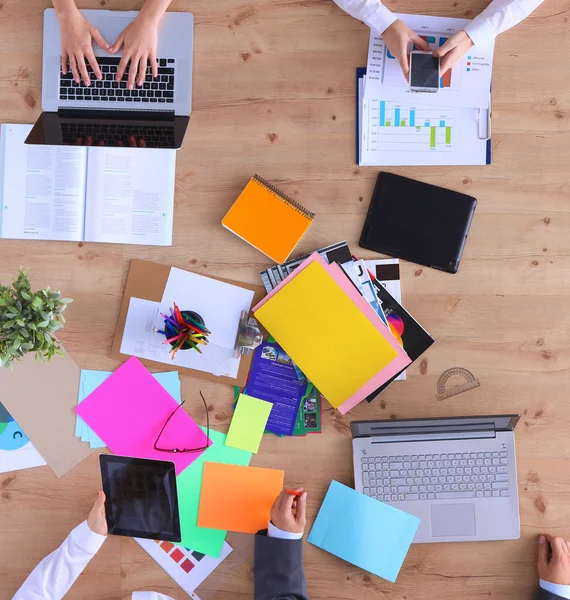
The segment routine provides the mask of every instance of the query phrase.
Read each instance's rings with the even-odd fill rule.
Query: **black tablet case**
[[[361,247],[430,267],[453,273],[457,272],[477,202],[475,198],[461,193],[385,172],[381,172],[378,177],[359,243]]]

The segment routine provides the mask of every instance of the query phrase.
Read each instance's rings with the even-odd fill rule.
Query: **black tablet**
[[[109,533],[116,535],[180,542],[181,536],[174,462],[170,462],[101,454],[100,460],[103,488],[106,496],[105,509]]]
[[[453,273],[457,272],[477,202],[475,198],[465,194],[388,173],[384,172],[379,174],[359,243],[361,247],[430,267]]]

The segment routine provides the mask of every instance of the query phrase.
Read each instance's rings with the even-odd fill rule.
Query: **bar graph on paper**
[[[429,107],[422,107],[406,106],[399,103],[371,99],[366,104],[365,108],[368,112],[366,118],[368,129],[366,138],[368,151],[440,152],[451,152],[453,148],[453,109],[436,109]]]

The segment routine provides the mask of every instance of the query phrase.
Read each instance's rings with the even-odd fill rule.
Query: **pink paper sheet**
[[[336,262],[330,265],[317,253],[313,253],[291,274],[286,278],[252,309],[254,313],[304,269],[313,262],[317,262],[322,265],[339,286],[362,311],[367,318],[389,343],[397,353],[397,357],[336,409],[343,415],[347,412],[412,362],[404,350],[381,321],[378,316],[363,297],[359,293]]]
[[[137,358],[131,357],[91,394],[77,406],[76,411],[115,454],[140,458],[171,461],[175,463],[177,476],[181,472],[200,456],[203,452],[177,453],[156,451],[153,446],[162,428],[178,404],[140,362]],[[160,446],[167,449],[190,449],[206,446],[207,437],[192,418],[182,408],[174,414],[160,438]]]

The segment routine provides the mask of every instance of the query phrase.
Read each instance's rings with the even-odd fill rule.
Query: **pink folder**
[[[171,461],[175,463],[177,476],[204,452],[166,452],[155,450],[154,445],[165,423],[179,405],[140,362],[137,358],[131,357],[77,407],[76,412],[84,420],[115,454],[140,458]],[[172,417],[161,436],[158,446],[167,449],[191,449],[205,447],[208,439],[201,429],[182,407]]]
[[[317,253],[313,253],[259,303],[253,309],[254,313],[293,279],[297,275],[310,264],[315,261],[322,265],[339,286],[360,309],[368,319],[390,344],[397,353],[396,358],[337,408],[343,415],[407,366],[412,362],[404,350],[381,321],[378,316],[349,280],[340,267],[335,263],[330,265]]]

